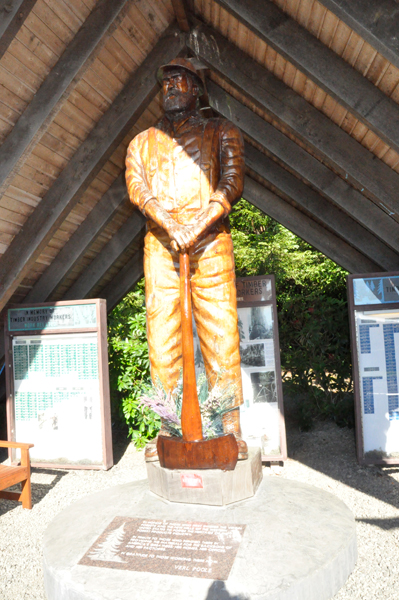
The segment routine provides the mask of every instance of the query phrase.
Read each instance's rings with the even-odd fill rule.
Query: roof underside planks
[[[397,42],[393,33],[399,25],[398,5],[387,1],[378,13],[378,0],[364,0],[367,8],[361,13],[359,0],[248,0],[188,0],[98,0],[39,0],[21,3],[26,7],[18,27],[13,16],[4,26],[0,78],[0,130],[3,190],[0,202],[0,309],[10,301],[31,302],[104,294],[111,309],[141,276],[142,220],[128,203],[123,178],[125,152],[129,139],[161,118],[161,104],[155,73],[159,66],[183,52],[197,56],[207,67],[207,97],[214,113],[232,119],[242,130],[246,140],[248,167],[244,197],[351,272],[394,270],[399,266],[399,156],[398,101],[399,67]]]

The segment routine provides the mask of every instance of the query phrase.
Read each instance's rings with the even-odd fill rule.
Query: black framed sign
[[[243,436],[249,446],[260,446],[263,461],[275,461],[286,460],[287,456],[281,373],[275,282],[274,275],[237,278],[237,305],[240,340],[241,368],[243,387],[244,403],[240,408]]]
[[[240,409],[240,418],[243,437],[249,446],[261,448],[263,462],[276,462],[286,460],[287,456],[280,359],[275,283],[273,274],[246,278],[237,278],[237,307],[240,342],[241,368],[244,402]],[[204,365],[194,319],[193,320],[194,346],[196,373],[197,377],[204,372]]]
[[[399,464],[399,309],[399,272],[354,275],[348,276],[348,289],[355,402],[357,456],[360,464]]]
[[[6,380],[8,440],[33,443],[30,454],[33,467],[109,468],[113,465],[110,412],[107,341],[106,302],[100,299],[25,305],[12,305],[5,313]],[[11,455],[11,460],[16,461],[15,451]]]

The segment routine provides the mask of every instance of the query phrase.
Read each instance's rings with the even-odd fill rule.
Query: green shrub
[[[288,417],[293,417],[302,429],[310,429],[315,418],[331,418],[339,425],[352,427],[354,419],[353,406],[353,383],[351,373],[351,354],[350,350],[347,307],[346,301],[314,293],[308,296],[298,296],[284,301],[279,312],[279,327],[285,409]]]
[[[134,291],[128,294],[118,306],[110,313],[108,333],[111,395],[114,419],[122,415],[128,427],[128,434],[132,439],[137,447],[143,447],[149,439],[154,438],[160,427],[160,418],[148,408],[139,405],[139,398],[144,388],[150,384],[150,367],[146,334],[146,316],[144,292],[144,279],[136,287]]]

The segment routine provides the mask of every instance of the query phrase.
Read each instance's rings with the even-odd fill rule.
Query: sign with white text
[[[10,332],[19,331],[35,331],[67,329],[75,329],[92,328],[97,326],[96,307],[95,303],[78,305],[46,306],[31,308],[16,308],[8,310],[8,328]]]
[[[78,563],[86,566],[101,567],[208,579],[213,580],[227,580],[245,530],[246,525],[172,521],[123,517],[116,517]]]

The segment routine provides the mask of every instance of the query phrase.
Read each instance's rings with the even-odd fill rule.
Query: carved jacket
[[[193,222],[197,214],[205,209],[211,201],[219,202],[223,206],[225,217],[230,212],[232,204],[241,197],[244,177],[244,146],[242,137],[238,128],[228,120],[218,118],[204,119],[197,111],[193,111],[175,126],[166,114],[157,125],[137,135],[129,145],[126,160],[126,178],[129,195],[132,202],[145,214],[145,206],[148,201],[155,198],[161,205],[179,224],[188,224]]]

